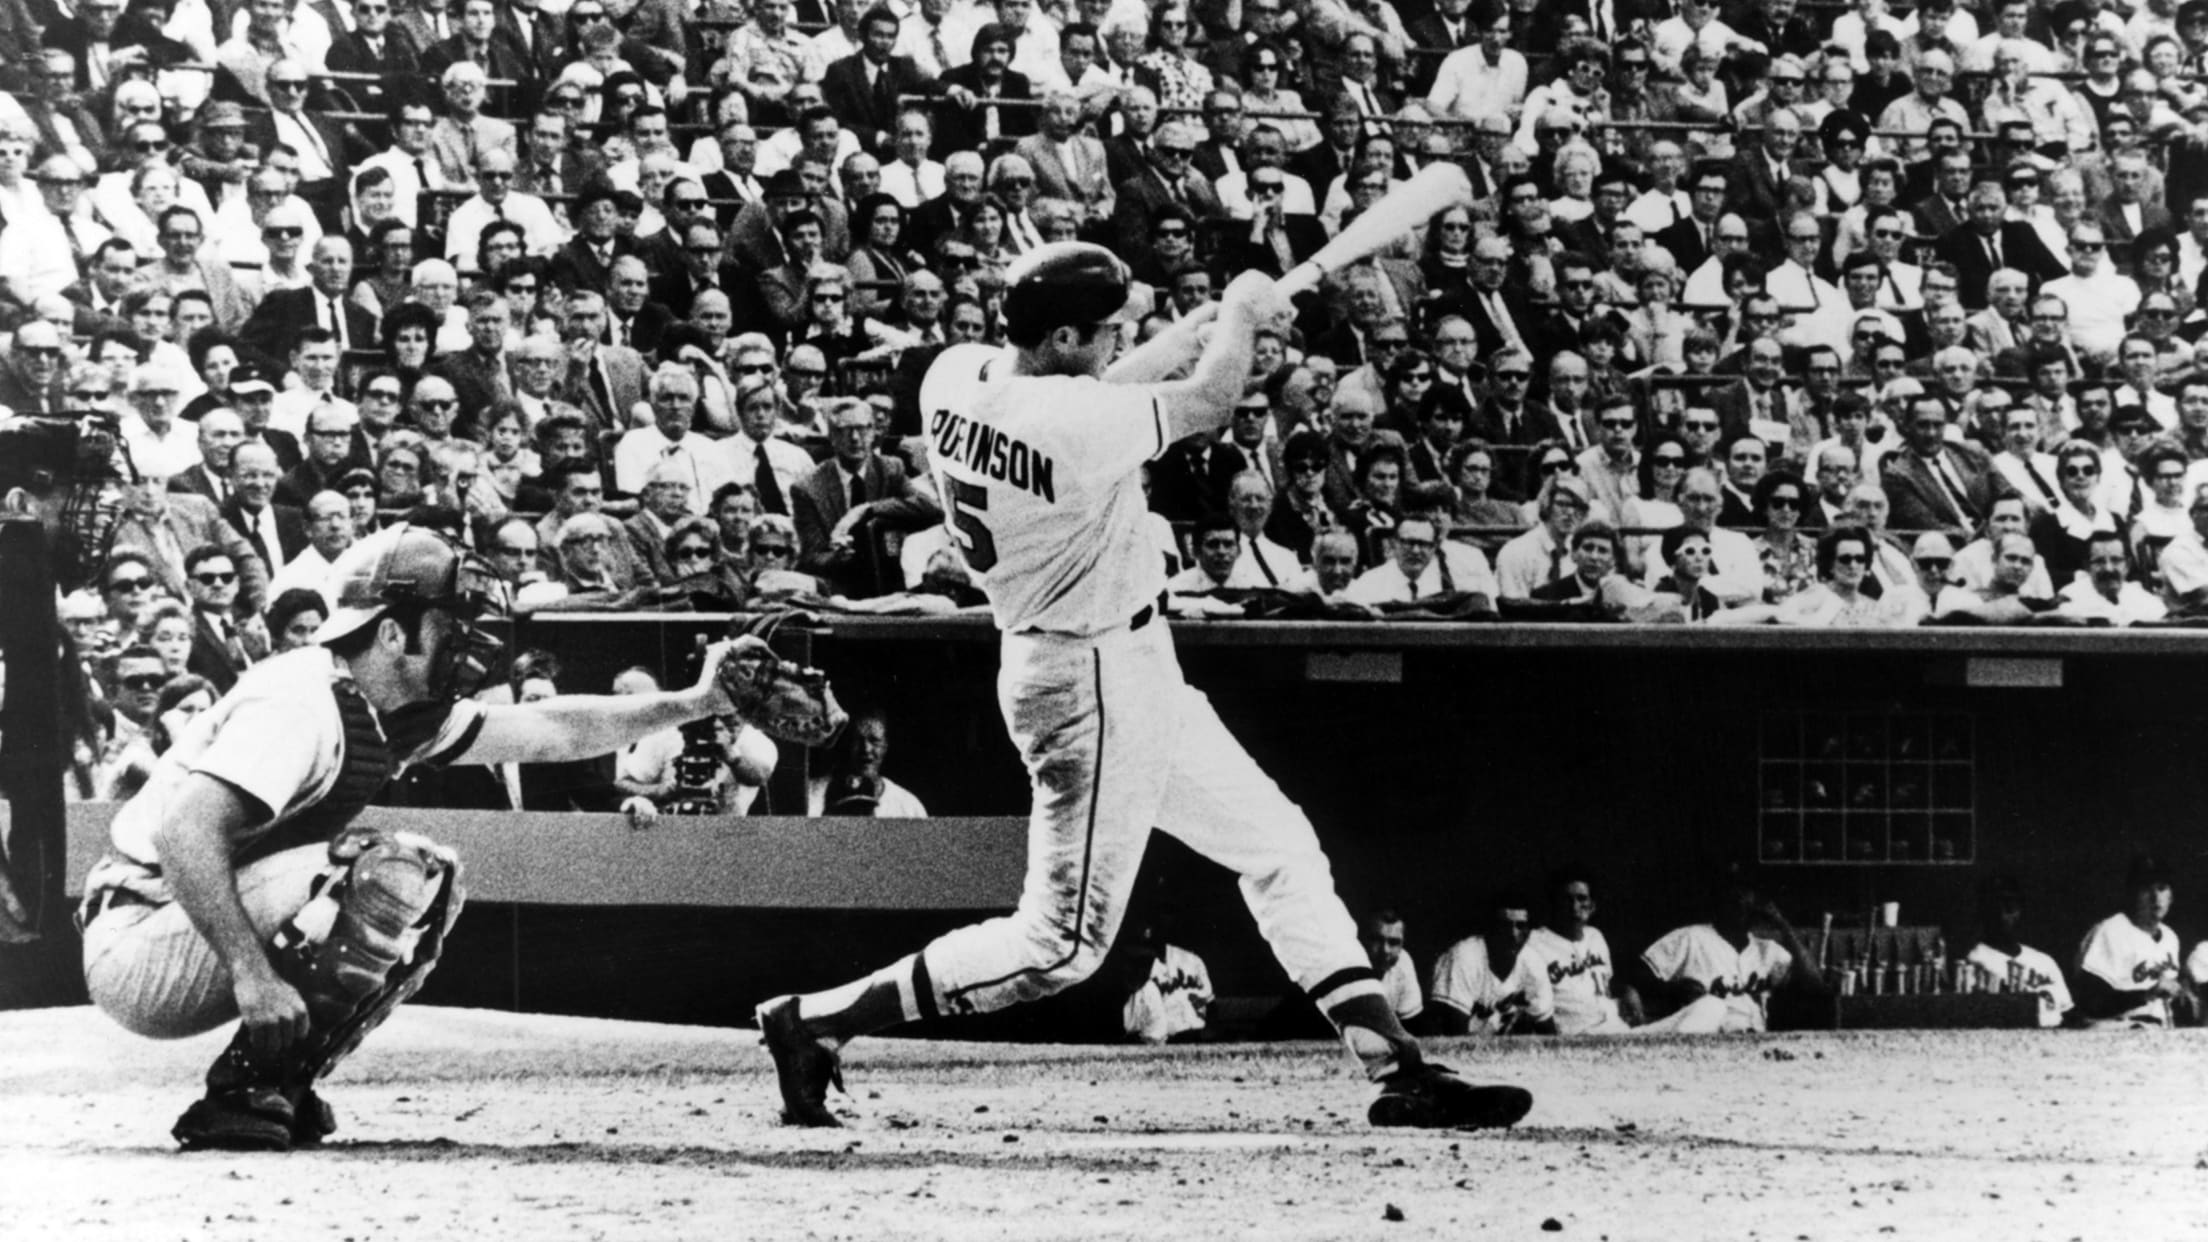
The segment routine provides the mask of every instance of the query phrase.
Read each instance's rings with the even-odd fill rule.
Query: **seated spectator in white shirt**
[[[2059,591],[2058,615],[2087,623],[2099,622],[2119,626],[2162,620],[2167,614],[2167,607],[2161,598],[2133,579],[2131,559],[2123,535],[2113,531],[2097,532],[2089,539],[2086,568]]]
[[[1358,576],[1361,554],[1355,536],[1344,530],[1328,530],[1317,535],[1313,541],[1311,566],[1286,583],[1286,589],[1295,593],[1316,596],[1329,602],[1345,601],[1345,592]]]
[[[1951,582],[1975,590],[1983,590],[1995,577],[1994,554],[1995,541],[2005,535],[2028,535],[2028,506],[2021,496],[2003,495],[1993,503],[1982,534],[1957,552],[1951,571]],[[2022,585],[2021,594],[2034,599],[2050,599],[2055,593],[2045,561],[2035,554],[2030,575]]]
[[[882,769],[890,748],[886,717],[880,710],[863,710],[853,715],[833,762],[827,770],[807,780],[807,816],[849,816],[883,818],[926,818],[929,812],[916,796],[884,775]]]
[[[522,230],[527,253],[549,256],[567,240],[567,232],[541,197],[512,190],[516,158],[503,148],[491,148],[480,153],[477,172],[478,193],[455,207],[447,223],[445,257],[465,271],[473,271],[477,259],[479,236],[485,227],[497,220],[512,223]]]
[[[1227,499],[1228,514],[1241,539],[1241,550],[1226,585],[1243,589],[1284,589],[1301,569],[1294,552],[1265,536],[1263,530],[1271,515],[1274,497],[1273,488],[1264,475],[1252,469],[1237,476],[1230,482]]]
[[[1485,604],[1483,611],[1492,611],[1493,580],[1477,550],[1461,544],[1444,548],[1440,526],[1432,516],[1405,514],[1392,533],[1393,558],[1359,576],[1343,594],[1349,601],[1370,606],[1432,600],[1460,593],[1478,595]],[[1477,576],[1467,582],[1445,567],[1445,555],[1479,560]]]
[[[272,577],[268,590],[271,598],[293,589],[303,589],[334,594],[334,584],[329,582],[330,573],[339,555],[354,542],[355,535],[349,499],[335,491],[323,491],[310,498],[305,508],[308,544]]]
[[[674,364],[663,364],[649,378],[648,389],[654,424],[625,432],[614,450],[615,484],[622,492],[641,493],[652,468],[664,460],[685,464],[690,475],[689,511],[702,516],[706,501],[723,483],[737,481],[726,453],[716,444],[692,432],[699,384],[691,370]]]
[[[130,413],[121,421],[121,429],[136,468],[147,477],[167,479],[185,474],[201,461],[196,425],[177,418],[185,376],[175,369],[153,361],[133,369],[129,393]]]
[[[1974,624],[2013,625],[2026,623],[2036,613],[2052,607],[2049,595],[2029,596],[2024,589],[2033,574],[2039,559],[2027,535],[2006,534],[1993,537],[1993,575],[1983,587],[1975,588],[1957,584],[1947,586],[1934,601],[1931,624]]]
[[[1190,540],[1195,559],[1194,564],[1168,580],[1167,585],[1176,613],[1184,609],[1183,596],[1203,595],[1229,589],[1241,551],[1241,535],[1234,521],[1223,513],[1203,516],[1195,525]],[[1191,604],[1187,607],[1201,609],[1200,605]]]

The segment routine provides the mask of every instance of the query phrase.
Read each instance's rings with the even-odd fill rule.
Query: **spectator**
[[[940,505],[912,485],[902,463],[877,451],[874,414],[863,401],[832,398],[826,405],[832,455],[796,486],[792,507],[803,549],[799,568],[836,582],[846,595],[876,594],[882,588],[857,543],[859,531],[915,529],[942,520]]]
[[[1691,623],[1709,620],[1725,610],[1724,602],[1704,585],[1711,572],[1712,558],[1710,539],[1707,533],[1682,526],[1664,532],[1659,544],[1664,562],[1670,571],[1652,585],[1655,595],[1676,600],[1685,621]]]
[[[1801,529],[1802,516],[1809,503],[1807,486],[1800,476],[1788,471],[1777,471],[1759,478],[1754,495],[1756,517],[1763,530],[1754,542],[1762,563],[1764,586],[1762,597],[1765,603],[1780,603],[1812,586],[1819,578],[1817,540]]]
[[[315,632],[327,618],[329,610],[327,599],[319,590],[308,588],[292,588],[277,594],[266,615],[272,643],[271,655],[277,655],[313,645]]]
[[[763,598],[780,599],[795,594],[818,594],[823,585],[818,579],[797,569],[800,544],[795,524],[785,514],[761,513],[751,519],[746,538],[751,572],[751,588]]]
[[[1265,534],[1275,509],[1274,491],[1263,473],[1248,469],[1234,478],[1228,489],[1227,512],[1240,539],[1240,550],[1227,585],[1248,589],[1280,589],[1299,569],[1297,555]]]
[[[215,687],[204,678],[188,674],[166,680],[159,688],[150,717],[142,723],[146,726],[116,756],[101,797],[110,801],[125,801],[141,790],[159,758],[168,751],[193,718],[213,707],[218,697]],[[144,674],[134,674],[143,685]]]
[[[357,539],[351,504],[345,496],[333,490],[318,493],[309,500],[304,515],[306,546],[295,554],[271,579],[269,590],[272,598],[301,589],[320,591],[335,589],[330,577],[338,558]]]
[[[1190,537],[1195,563],[1169,579],[1166,585],[1176,615],[1208,616],[1208,606],[1197,601],[1185,600],[1185,596],[1212,594],[1235,586],[1234,575],[1241,556],[1241,537],[1235,521],[1223,513],[1213,513],[1196,520]]]
[[[155,651],[163,664],[164,678],[181,676],[188,672],[195,644],[195,627],[192,611],[183,603],[173,598],[162,598],[148,608],[131,640]]]
[[[1569,474],[1550,474],[1537,496],[1539,524],[1506,543],[1496,558],[1495,569],[1501,600],[1529,600],[1537,589],[1565,580],[1572,551],[1572,534],[1588,517],[1591,501],[1585,484]]]
[[[2165,922],[2173,900],[2170,875],[2158,858],[2142,854],[2132,860],[2125,882],[2126,908],[2095,925],[2087,934],[2076,956],[2075,1016],[2088,1026],[2171,1026],[2199,1017],[2199,997],[2179,966],[2179,940]]]
[[[2096,531],[2087,540],[2085,566],[2060,592],[2057,614],[2069,619],[2122,626],[2162,620],[2169,610],[2163,601],[2133,577],[2133,564],[2123,537],[2114,531]]]
[[[2044,596],[2029,596],[2024,592],[2035,567],[2036,555],[2028,538],[2021,534],[2004,534],[1993,537],[1993,575],[1982,588],[1951,584],[1936,597],[1931,620],[1937,624],[1984,624],[2011,625],[2027,623],[2035,613],[2052,609],[2054,601]]]
[[[926,818],[929,812],[913,794],[884,775],[882,769],[890,748],[886,716],[878,710],[864,710],[853,716],[831,766],[807,781],[807,815],[817,818],[824,815],[887,818]]]
[[[1424,1001],[1415,966],[1405,948],[1405,926],[1402,917],[1395,910],[1383,908],[1369,913],[1360,923],[1360,940],[1368,955],[1373,971],[1379,976],[1382,993],[1396,1016],[1407,1024],[1419,1018],[1424,1011]]]
[[[298,508],[273,502],[273,495],[280,476],[275,451],[260,443],[243,443],[233,452],[231,466],[231,496],[223,503],[223,518],[240,534],[271,578],[309,545],[306,517]]]
[[[1778,624],[1829,627],[1891,627],[1913,624],[1923,615],[1910,615],[1908,600],[1915,587],[1871,594],[1871,566],[1875,558],[1876,537],[1859,526],[1842,525],[1825,532],[1816,543],[1817,583],[1784,600],[1773,618]],[[1939,572],[1944,574],[1948,565],[1942,562]]]
[[[1527,1028],[1526,995],[1529,985],[1520,968],[1523,948],[1530,930],[1529,903],[1516,890],[1504,889],[1495,894],[1488,904],[1482,932],[1459,941],[1436,958],[1430,989],[1430,1026],[1436,1035],[1513,1034]]]
[[[265,633],[255,621],[259,640],[249,647],[234,615],[240,575],[233,557],[219,548],[203,545],[185,557],[194,626],[188,669],[212,682],[224,694],[259,655],[266,652]]]
[[[2001,876],[1988,883],[1981,898],[1983,930],[1981,941],[1969,951],[1966,961],[1982,973],[1981,978],[1990,990],[2034,992],[2039,996],[2038,1019],[2041,1027],[2057,1027],[2074,1007],[2061,967],[2043,951],[2023,945],[2021,937],[2025,908],[2021,886],[2011,877]]]

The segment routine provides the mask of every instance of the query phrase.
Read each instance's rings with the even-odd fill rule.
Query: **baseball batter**
[[[840,1125],[824,1098],[840,1075],[836,1050],[855,1036],[935,1015],[983,1013],[1054,993],[1092,974],[1116,935],[1152,828],[1166,830],[1235,872],[1258,926],[1291,977],[1330,1018],[1381,1091],[1368,1113],[1374,1125],[1491,1126],[1512,1124],[1530,1108],[1531,1095],[1514,1087],[1475,1087],[1424,1057],[1388,1005],[1309,822],[1240,747],[1204,696],[1185,683],[1159,603],[1166,577],[1148,535],[1141,468],[1180,438],[1222,430],[1250,369],[1253,333],[1289,309],[1269,278],[1248,272],[1231,283],[1217,309],[1189,316],[1116,363],[1121,321],[1135,313],[1126,265],[1101,246],[1060,242],[1029,251],[1008,271],[1005,310],[1010,349],[956,345],[935,360],[920,389],[935,484],[963,554],[980,571],[1001,637],[1000,707],[1032,781],[1028,872],[1015,913],[950,933],[884,970],[827,992],[770,1000],[757,1013],[777,1065],[786,1118],[797,1125]]]
[[[162,1039],[192,1036],[240,1019],[238,1033],[207,1074],[207,1093],[178,1120],[172,1133],[187,1147],[277,1151],[320,1141],[335,1125],[314,1084],[423,983],[462,904],[458,861],[450,851],[411,833],[354,828],[351,821],[408,764],[555,762],[600,755],[660,730],[730,709],[715,674],[730,645],[710,648],[697,688],[610,698],[574,696],[503,707],[467,698],[496,660],[501,644],[475,623],[499,606],[501,581],[489,566],[433,530],[401,526],[361,542],[336,565],[337,601],[313,645],[258,663],[166,751],[143,789],[115,815],[108,852],[87,877],[81,913],[85,979],[92,1002],[131,1032]]]

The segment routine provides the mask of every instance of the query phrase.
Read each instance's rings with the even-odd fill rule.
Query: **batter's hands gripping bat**
[[[1284,277],[1276,286],[1282,296],[1291,297],[1315,288],[1323,277],[1380,251],[1421,229],[1438,213],[1453,206],[1468,206],[1474,200],[1469,178],[1461,168],[1451,163],[1435,163],[1426,167],[1346,224],[1334,239]]]

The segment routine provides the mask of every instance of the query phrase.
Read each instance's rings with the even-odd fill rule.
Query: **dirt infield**
[[[1441,1055],[1480,1075],[1526,1084],[1538,1095],[1532,1116],[1511,1134],[1374,1133],[1362,1121],[1366,1093],[1331,1047],[1288,1045],[1131,1050],[867,1041],[848,1056],[850,1130],[806,1133],[776,1124],[770,1068],[752,1033],[418,1007],[399,1014],[328,1087],[342,1127],[326,1150],[285,1156],[175,1155],[166,1133],[220,1039],[160,1045],[129,1038],[89,1009],[0,1013],[0,1236],[18,1242],[52,1239],[401,1239],[414,1242],[580,1239],[1530,1238],[1633,1239],[2183,1239],[2208,1237],[2208,1034],[1885,1033],[1662,1042],[1448,1046]]]

